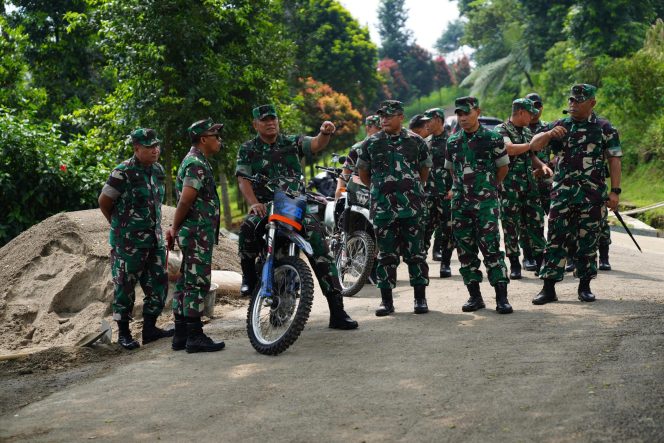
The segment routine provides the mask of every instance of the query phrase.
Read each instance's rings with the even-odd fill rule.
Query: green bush
[[[67,145],[62,139],[60,131],[53,125],[35,125],[26,119],[12,115],[8,110],[0,109],[0,187],[3,191],[0,195],[0,246],[5,244],[25,229],[58,212],[91,208],[96,206],[97,197],[108,173],[108,157],[103,151],[97,152],[90,149],[85,139],[77,139]]]

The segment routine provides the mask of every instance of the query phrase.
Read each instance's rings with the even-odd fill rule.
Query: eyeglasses
[[[580,100],[574,97],[569,97],[568,100],[569,103],[579,103],[577,104],[583,103],[589,100],[587,99]]]

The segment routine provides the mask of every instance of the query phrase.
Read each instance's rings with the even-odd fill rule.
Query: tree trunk
[[[221,191],[221,197],[224,217],[224,221],[226,229],[230,230],[232,226],[232,216],[229,195],[228,188],[228,184],[226,175],[223,171],[219,171],[219,183]]]

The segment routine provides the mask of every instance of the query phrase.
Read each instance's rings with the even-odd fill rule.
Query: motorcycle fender
[[[371,220],[370,216],[370,212],[369,209],[356,205],[352,205],[351,208],[352,211],[355,212],[362,214],[367,220]]]
[[[312,247],[308,241],[307,241],[300,235],[295,232],[288,230],[278,230],[276,235],[282,236],[287,238],[294,243],[309,256],[313,256],[313,251]]]
[[[328,231],[329,232],[333,232],[335,225],[335,212],[336,202],[332,201],[326,205],[325,209],[324,220],[324,224]]]

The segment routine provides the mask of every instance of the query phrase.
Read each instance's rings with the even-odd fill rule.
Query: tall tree
[[[379,51],[380,58],[390,58],[394,60],[398,63],[405,57],[407,50],[413,41],[412,32],[406,26],[406,22],[408,18],[408,12],[405,6],[405,0],[381,0],[378,10],[378,29],[381,40],[381,47]]]
[[[455,51],[461,47],[461,41],[464,34],[464,22],[460,19],[450,22],[439,39],[435,42],[435,49],[439,51],[442,54],[449,53]]]
[[[379,81],[375,67],[377,59],[377,48],[370,38],[368,29],[361,26],[343,6],[334,0],[293,0],[283,2],[285,21],[288,30],[287,36],[293,39],[296,45],[296,68],[293,73],[295,82],[300,78],[312,77],[317,80],[329,84],[335,90],[348,96],[357,108],[365,107],[374,99],[375,91]]]
[[[226,145],[219,165],[227,172],[232,171],[237,145],[249,135],[252,106],[284,97],[287,68],[292,62],[291,43],[284,39],[283,29],[273,18],[281,14],[277,4],[267,0],[96,0],[100,12],[101,43],[112,66],[118,73],[118,86],[109,100],[112,114],[124,118],[126,134],[132,126],[152,126],[163,136],[164,158],[169,196],[172,196],[171,174],[189,143],[184,131],[193,121],[210,116],[226,125],[224,136]]]

